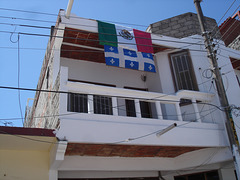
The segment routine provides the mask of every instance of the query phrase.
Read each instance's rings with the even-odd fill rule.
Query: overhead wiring
[[[160,130],[154,131],[150,133],[143,135],[132,138],[128,138],[124,140],[114,142],[110,143],[104,143],[102,144],[107,144],[109,145],[114,144],[112,145],[117,144],[118,144],[122,143],[136,140],[148,137],[149,136],[156,134],[156,133],[161,131],[161,128]],[[10,133],[8,133],[4,131],[0,130],[0,132],[6,134],[14,136],[25,139],[37,142],[45,143],[56,144],[64,144],[60,142],[53,142],[47,141],[31,138],[25,136],[12,134]],[[195,119],[195,120],[188,122],[185,123],[177,126],[176,128],[182,127],[190,123],[197,121],[199,119]],[[66,141],[67,143],[67,140]]]
[[[11,87],[7,86],[0,86],[0,89],[4,89],[19,90],[27,91],[44,92],[60,93],[69,94],[73,94],[73,92],[61,91],[46,90],[40,89],[42,90],[38,89],[24,88]],[[182,102],[180,101],[174,100],[158,99],[156,99],[162,96],[156,96],[158,97],[148,99],[144,98],[139,98],[137,99],[144,100],[150,100],[166,102]],[[222,109],[218,106],[217,105],[205,102],[204,103],[200,102],[198,102],[196,103],[203,104],[204,104],[212,106],[217,108],[218,109],[222,111],[225,111]],[[121,96],[112,96],[111,97],[121,98],[125,98],[127,97]],[[96,95],[94,94],[88,94],[91,95]],[[224,108],[226,107],[221,107]],[[165,96],[164,94],[163,96]]]
[[[235,2],[236,0],[233,1],[233,2],[224,14],[215,27],[213,28],[211,32],[212,32],[219,26],[217,26],[219,23],[231,8]],[[213,39],[217,34],[218,33],[221,31],[219,29],[215,32],[216,33],[212,35]],[[220,44],[220,40],[222,40],[223,35],[217,42],[217,44]],[[190,46],[191,45],[187,45],[180,48],[185,48]],[[234,12],[233,14],[236,12],[239,7],[239,5]],[[204,40],[200,40],[200,41],[197,42],[199,43]],[[224,23],[226,23],[225,21]],[[224,45],[223,43],[222,45]]]
[[[221,35],[220,40],[219,38],[217,43],[221,40],[223,40],[223,42],[226,38],[223,39],[223,38],[226,34],[227,32],[228,34],[227,38],[233,31],[232,26],[233,28],[233,25],[238,21],[234,21],[234,24],[233,22],[229,28],[228,26],[228,29],[224,32],[226,33],[222,34],[222,37]],[[240,5],[236,8],[236,9],[232,15],[232,17],[234,13],[235,14],[238,9],[239,9]],[[221,28],[224,27],[225,23],[227,23],[227,21],[225,21],[224,24],[223,23]],[[231,32],[228,31],[231,30]],[[220,29],[219,30],[220,32]]]
[[[44,36],[51,37],[56,37],[59,38],[56,36],[45,35],[39,34],[29,33],[25,33],[19,32],[19,34],[28,35]],[[46,27],[34,26],[29,26],[29,27],[44,28]],[[195,43],[190,44],[193,45],[199,45],[201,44]],[[180,42],[176,41],[173,42],[177,43],[181,43]],[[181,42],[182,43],[186,43],[187,45],[187,42]],[[202,51],[200,52],[204,52],[206,51]],[[64,38],[66,37],[61,37]],[[94,52],[96,52],[95,50]]]
[[[166,102],[182,102],[180,101],[176,101],[164,99],[164,100],[159,99],[160,98],[169,95],[161,95],[163,96],[158,96],[154,98],[144,99],[140,98],[139,100],[146,101],[152,100]],[[33,119],[41,118],[58,117],[71,115],[75,114],[79,114],[79,112],[71,112],[69,113],[56,115],[42,116],[37,117],[33,117]],[[28,89],[24,88],[20,88],[20,90],[29,90],[34,91],[49,92],[60,93],[64,93],[73,94],[70,92],[62,92],[56,91],[42,90]],[[199,104],[209,105],[222,111],[223,110],[219,107],[215,105],[205,102],[196,102]],[[126,111],[126,109],[121,109],[122,106],[112,106],[107,104],[104,106],[108,106],[108,108],[114,108],[122,111]],[[0,119],[1,120],[15,120],[22,119],[23,121],[23,118],[2,118],[4,119]],[[173,115],[169,114],[166,116],[170,117],[171,116],[173,117],[182,116],[182,114],[175,114]],[[185,113],[186,116],[191,115],[196,113]],[[127,97],[117,96],[115,97],[122,98],[128,99]],[[19,89],[17,88],[9,88],[12,89]],[[134,113],[138,114],[139,113],[134,111]],[[94,101],[91,99],[87,99],[92,101]],[[206,112],[210,110],[205,110]],[[140,111],[139,114],[141,114]],[[1,86],[0,88],[2,88]],[[5,88],[7,88],[6,86]],[[158,99],[156,99],[157,97]]]
[[[0,8],[0,10],[15,11],[21,12],[32,13],[41,14],[55,16],[60,16],[58,15],[57,15],[49,13],[36,12],[32,11],[19,10],[15,9],[4,8]],[[38,20],[34,19],[20,18],[12,17],[8,17],[0,16],[1,19],[1,17],[4,18],[16,19],[34,21],[45,22],[49,22],[54,23],[56,22],[50,21]],[[235,0],[228,9],[225,13],[224,15],[221,19],[225,16],[225,15],[230,9],[235,2],[237,0]],[[85,19],[86,18],[77,17],[73,16],[73,18]],[[79,24],[70,24],[69,22],[69,25],[81,25]],[[132,25],[136,25],[138,24],[134,24]],[[86,26],[90,27],[89,25]],[[118,23],[120,23],[119,21]],[[122,24],[124,24],[123,22]]]
[[[17,34],[17,39],[15,42],[12,38],[13,35],[16,30],[16,26],[13,33],[11,33],[10,37],[10,41],[13,43],[17,43],[17,60],[18,58],[17,63],[18,68],[17,73],[17,87],[19,88],[20,86],[20,36],[21,35]],[[21,103],[21,94],[19,89],[18,91],[18,99],[19,109],[22,121],[22,125],[24,124],[23,121],[23,117]]]
[[[87,113],[75,112],[67,112],[69,113],[61,114],[49,115],[39,116],[31,117],[34,119],[48,118],[59,117],[70,116],[78,114],[85,114]],[[0,121],[8,121],[17,120],[21,120],[22,118],[17,117],[15,118],[0,118]],[[210,111],[211,112],[215,111],[216,108],[215,107],[211,109],[205,110],[203,110],[203,106],[201,111],[201,113]],[[111,105],[112,108],[117,108],[117,109],[122,111],[126,111],[126,109],[121,109],[119,108],[124,106],[125,105],[112,107]],[[175,115],[168,114],[167,116],[172,117],[181,116],[183,115],[173,114]],[[191,113],[185,113],[186,116],[195,114],[197,113],[193,112]],[[91,113],[94,113],[94,110],[90,111],[87,112]],[[136,112],[136,114],[141,114],[138,112]],[[107,106],[107,104],[105,104],[103,105]],[[98,104],[102,105],[101,103]],[[89,99],[87,100],[92,100],[90,99]]]
[[[17,79],[18,83],[18,89],[20,86],[20,48],[19,50],[20,46],[20,36],[18,33],[18,42],[17,40],[18,46],[18,81]],[[21,104],[21,94],[19,89],[18,91],[18,95],[19,109],[22,119],[22,125],[24,125],[23,118],[23,116]]]
[[[149,39],[162,42],[169,42],[178,43],[194,45],[203,45],[205,44],[199,43],[189,42],[181,40],[168,40],[160,39],[150,38],[138,37],[136,38],[145,39]],[[51,29],[50,27],[38,26],[34,25],[19,24],[3,23],[2,24],[6,25],[15,26],[19,26],[31,28],[36,28],[47,29]],[[54,27],[54,29],[58,30],[62,30],[68,32],[87,32],[84,30],[66,29],[65,29]],[[19,33],[28,35],[26,34],[33,35],[46,36],[50,37],[52,35],[39,34],[29,33],[19,32]],[[118,36],[122,36],[117,34],[102,33],[99,33],[98,34],[111,35]],[[8,33],[12,33],[13,32],[5,31],[0,31],[0,32],[5,33],[10,32]],[[71,38],[66,36],[65,36],[61,38]],[[87,33],[95,33],[90,31]],[[92,39],[85,39],[92,41]],[[86,25],[86,26],[90,27],[87,25]],[[128,44],[130,43],[125,43]],[[77,37],[76,39],[78,39]],[[80,37],[79,39],[81,39]]]
[[[4,8],[0,8],[0,10],[11,11],[20,12],[29,13],[38,14],[47,15],[51,16],[58,17],[59,15],[51,13],[42,12],[30,11],[16,9]],[[133,24],[131,23],[118,22],[106,20],[102,20],[102,21],[114,23],[129,25],[138,26],[144,27],[148,27],[148,25]],[[87,19],[82,17],[74,16],[69,16],[69,18],[78,19]],[[86,18],[88,19],[92,20],[90,18]]]
[[[217,24],[213,29],[211,32],[215,31],[216,27],[217,29],[217,30],[215,34],[213,36],[214,38],[219,31],[218,26],[219,24],[225,16],[235,3],[237,1],[235,0],[234,0],[224,14],[217,23]],[[223,24],[224,25],[226,22],[223,23]]]

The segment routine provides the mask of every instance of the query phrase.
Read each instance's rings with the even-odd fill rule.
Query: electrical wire
[[[122,143],[136,140],[140,139],[156,134],[156,133],[161,131],[162,130],[158,130],[147,134],[138,136],[133,138],[130,138],[123,140],[112,143],[110,144],[118,144]],[[187,125],[188,124],[195,122],[198,120],[199,120],[203,117],[205,117],[212,113],[213,112],[217,110],[215,109],[216,110],[212,111],[209,113],[205,115],[198,119],[199,118],[197,118],[193,120],[180,125],[177,125],[176,128],[182,127]]]
[[[38,36],[49,37],[62,38],[67,39],[82,40],[95,41],[99,42],[99,40],[94,39],[90,39],[74,37],[59,36],[45,35],[47,34],[32,33],[18,32],[4,31],[0,31],[2,33],[10,33],[12,34],[17,33],[25,35]],[[185,41],[177,40],[169,40],[159,39],[149,38],[139,37],[135,36],[135,38],[145,39],[158,41],[163,42],[168,42],[184,44],[195,45],[203,45],[205,44],[194,43]],[[62,30],[63,30],[67,32],[69,31],[74,32],[87,32],[82,30],[59,29]],[[46,27],[36,26],[31,26],[25,25],[25,27],[38,28],[44,28]],[[136,43],[128,43],[118,42],[119,44],[123,44],[136,45]],[[101,33],[99,34],[109,35],[120,36],[120,35],[105,33]],[[151,46],[155,47],[161,48],[161,47],[154,45]],[[93,33],[95,34],[97,33],[86,31],[89,33]],[[12,26],[16,24],[8,24]],[[151,45],[144,45],[146,46],[150,46]],[[144,46],[143,43],[142,46]],[[57,29],[59,28],[54,28]],[[104,41],[107,42],[109,41]],[[170,48],[169,46],[168,48]]]
[[[58,16],[60,15],[56,15],[49,13],[44,13],[31,11],[19,10],[15,9],[1,8],[0,10],[16,11],[20,12],[33,13],[42,14],[47,15]],[[12,17],[8,17],[0,16],[0,18],[5,18],[16,19],[25,20],[29,20],[43,22],[48,22],[50,21],[45,21],[33,19],[20,18]],[[225,13],[223,17],[220,19],[222,19],[232,6],[235,2],[237,0],[235,0],[228,9]],[[74,18],[84,19],[86,18],[76,17],[74,15]],[[76,25],[80,25],[78,24],[73,24]],[[132,25],[136,25],[138,24],[134,24]],[[89,24],[88,27],[90,27]],[[123,22],[122,24],[124,24]]]
[[[0,130],[0,134],[1,133],[13,136],[24,139],[36,142],[44,143],[51,144],[58,144],[56,145],[60,144],[65,145],[67,144],[59,142],[54,142],[42,140],[37,139],[33,138],[30,138],[25,136],[14,134],[12,134],[2,130]]]
[[[18,79],[17,77],[18,81],[18,89],[20,86],[20,48],[19,50],[20,46],[20,36],[18,33],[18,42],[17,40],[18,46]],[[23,118],[23,116],[21,104],[21,97],[20,90],[18,90],[18,96],[19,108],[22,120],[22,125],[24,125]]]
[[[56,117],[60,117],[69,116],[77,114],[82,114],[80,113],[87,114],[83,112],[70,112],[65,114],[48,115],[42,116],[36,116],[31,118],[35,119],[48,118]],[[9,121],[16,120],[20,120],[23,118],[19,118],[18,117],[14,118],[0,118],[0,121]],[[215,108],[210,109],[206,110],[203,111],[203,108],[206,105],[204,104],[205,105],[202,108],[201,113],[211,111],[211,112],[215,110]],[[113,108],[117,108],[117,109],[122,111],[126,111],[126,109],[120,109],[120,107],[125,107],[125,105],[120,106],[112,107]],[[193,112],[191,113],[187,113],[185,114],[186,116],[195,114],[197,113]],[[183,116],[181,115],[176,114],[174,115],[168,114],[168,116]],[[98,104],[106,106],[108,106],[107,104],[99,103]],[[90,111],[87,112],[91,113],[94,113],[94,110]],[[138,114],[137,113],[139,112],[132,111],[130,112]],[[92,99],[87,99],[90,100]],[[109,107],[110,109],[110,106]]]
[[[227,38],[229,35],[230,34],[234,31],[232,30],[229,34],[228,32],[237,21],[234,21],[233,25],[232,23],[230,27],[228,27],[228,28],[218,41],[219,42],[221,40],[225,41],[223,39],[223,38],[227,32],[228,34]],[[236,9],[234,13],[233,14],[237,11],[240,6],[240,4]],[[223,27],[226,22],[227,24],[227,21],[226,21],[221,28]],[[220,29],[219,30],[220,32]]]
[[[188,42],[172,40],[164,40],[152,38],[138,37],[134,36],[137,38],[151,40],[160,41],[173,42],[178,43],[182,43],[194,45],[205,45],[201,43],[202,44],[196,43]],[[36,28],[47,29],[51,29],[50,27],[31,25],[22,24],[18,24],[4,23],[0,23],[1,24],[13,26],[19,26],[31,28]],[[55,30],[62,30],[68,32],[68,31],[73,32],[86,32],[86,31],[78,29],[70,29],[68,28],[66,29],[54,27]],[[117,34],[101,33],[98,32],[98,34],[110,35],[115,36],[122,36],[118,34]],[[87,25],[82,25],[87,27],[91,27],[93,26]],[[88,33],[96,34],[94,33],[96,32],[92,32],[88,31]]]
[[[220,28],[218,28],[218,32],[217,30],[214,35],[213,36],[213,37],[217,36],[215,35],[220,32],[220,31],[228,21],[227,20],[223,22],[225,23],[222,23]],[[240,6],[240,4],[234,11],[231,16],[232,17],[238,10]],[[223,36],[222,35],[222,37],[223,37]],[[221,41],[221,38],[220,39]]]
[[[17,73],[17,86],[19,89],[20,85],[20,36],[21,35],[17,34],[17,39],[15,42],[12,38],[13,35],[16,30],[16,25],[14,31],[10,36],[10,42],[15,43],[17,43],[17,58],[18,56],[17,64],[18,68]],[[23,121],[23,117],[21,105],[21,97],[20,90],[18,90],[18,97],[19,109],[22,121],[22,125],[24,124]]]
[[[213,39],[219,31],[218,26],[219,24],[228,12],[236,1],[237,0],[234,0],[230,6],[226,11],[224,14],[217,23],[217,24],[213,29],[211,32],[215,31],[216,27],[217,29],[217,30],[215,34],[213,35]],[[226,23],[225,21],[224,25]]]
[[[58,93],[69,94],[73,94],[75,93],[64,91],[60,91],[46,90],[40,89],[42,90],[37,89],[25,88],[21,88],[6,86],[0,86],[0,89],[4,89],[19,90],[27,91],[44,92]],[[149,101],[150,100],[166,102],[170,102],[177,103],[182,101],[173,100],[169,100],[161,99],[162,100],[156,99],[163,96],[156,96],[158,97],[148,99],[142,98],[137,98],[140,100],[145,100]],[[215,107],[221,111],[225,111],[222,109],[218,106],[210,103],[204,102],[205,103],[201,102],[196,102],[199,104],[204,104],[209,105]],[[121,96],[112,96],[111,97],[121,98],[125,98],[127,97]],[[87,94],[90,95],[96,95],[94,94]],[[167,95],[162,95],[165,96],[169,96]],[[221,107],[224,108],[226,107]],[[192,103],[194,103],[193,101]]]
[[[157,133],[158,132],[162,130],[158,130],[147,134],[132,138],[128,138],[127,140],[123,140],[111,143],[103,143],[106,144],[111,144],[109,145],[115,144],[119,144],[125,142],[133,141],[135,140],[144,138],[152,135]],[[45,143],[56,144],[62,144],[58,142],[56,142],[58,143],[46,141],[34,139],[35,138],[29,138],[25,136],[17,135],[8,133],[4,131],[0,130],[0,132],[6,134],[15,136],[21,138],[37,142]],[[197,121],[199,119],[196,119],[194,120],[181,125],[176,126],[176,128],[181,127],[193,122]]]
[[[0,8],[0,10],[12,11],[19,12],[29,13],[38,14],[53,16],[57,17],[62,16],[60,15],[49,13],[42,12],[30,11],[15,9],[4,8]],[[128,23],[120,22],[105,20],[100,20],[102,21],[109,22],[117,24],[133,25],[134,26],[148,27],[148,25],[144,25],[136,24]],[[80,17],[76,16],[69,16],[69,18],[78,19],[87,19],[92,20],[94,19]]]
[[[219,23],[223,18],[227,12],[228,12],[235,2],[237,0],[234,0],[234,1],[230,6],[226,12],[225,12],[223,16],[219,21],[217,24],[219,24]],[[218,33],[221,31],[219,30],[218,29],[212,37],[215,37],[217,34]],[[212,32],[216,29],[217,25],[212,29],[211,33]],[[220,38],[217,42],[217,44],[220,44],[220,40],[223,38]],[[187,45],[180,48],[185,48],[189,46],[190,45]],[[236,12],[239,7],[239,5],[236,10],[235,10],[233,14]],[[201,40],[199,41],[198,42],[198,43],[202,41]]]
[[[184,175],[180,173],[182,172],[180,171],[184,171],[186,174],[186,171],[191,171],[196,170],[203,166],[208,164],[213,158],[222,148],[220,147],[215,148],[215,151],[211,154],[210,155],[207,159],[205,159],[200,165],[194,166],[196,167],[180,170],[178,170],[175,172],[179,175]],[[207,170],[209,170],[208,168]]]
[[[145,135],[144,137],[146,137]],[[141,138],[141,137],[140,136],[140,138]]]

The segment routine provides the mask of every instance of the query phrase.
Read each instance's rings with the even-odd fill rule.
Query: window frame
[[[172,78],[174,83],[174,87],[176,92],[180,90],[186,90],[199,91],[199,90],[195,74],[193,66],[191,57],[189,51],[190,50],[188,50],[177,51],[179,52],[170,53],[168,54],[170,67],[171,69]],[[189,89],[184,89],[180,87],[179,86],[179,81],[178,83],[179,75],[177,78],[176,73],[176,71],[174,67],[174,63],[172,59],[173,56],[182,55],[182,54],[186,54],[187,58],[187,63],[188,61],[187,67],[188,65],[188,74],[190,74],[192,86],[192,89],[188,88]]]

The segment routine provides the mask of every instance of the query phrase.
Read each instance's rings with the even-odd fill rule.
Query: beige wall
[[[49,153],[45,151],[32,151],[4,150],[0,150],[0,179],[3,180],[45,180],[49,179],[48,173],[49,167]]]

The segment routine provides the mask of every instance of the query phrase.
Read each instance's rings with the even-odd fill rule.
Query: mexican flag
[[[123,26],[113,24],[100,21],[98,21],[98,25],[99,39],[101,45],[107,45],[117,47],[119,46],[137,51],[148,53],[154,53],[153,49],[151,37],[151,34],[149,33]]]

